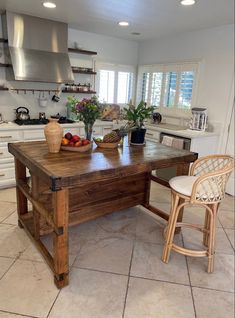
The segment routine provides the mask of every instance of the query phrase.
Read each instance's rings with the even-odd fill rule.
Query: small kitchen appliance
[[[207,127],[208,116],[207,115],[207,109],[205,108],[192,108],[192,116],[190,120],[189,127],[189,128],[193,130],[204,131]]]
[[[28,120],[30,119],[29,112],[28,108],[24,107],[17,107],[19,108],[15,109],[16,113],[16,119],[18,120],[23,120],[21,121]]]

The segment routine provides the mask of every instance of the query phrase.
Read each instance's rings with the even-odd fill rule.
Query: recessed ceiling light
[[[117,23],[121,26],[129,26],[129,22],[125,21],[122,21]]]
[[[44,2],[43,5],[44,7],[49,8],[56,8],[56,4],[52,2]]]
[[[194,5],[196,1],[194,0],[181,0],[180,2],[181,4],[186,6],[189,5]]]

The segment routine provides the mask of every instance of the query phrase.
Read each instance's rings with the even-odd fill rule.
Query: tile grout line
[[[58,292],[58,293],[53,302],[50,308],[46,317],[48,318],[57,300],[62,290],[61,288]]]
[[[35,316],[33,316],[22,314],[17,313],[9,311],[1,310],[0,308],[0,314],[2,312],[3,313],[12,314],[16,315],[20,317],[35,318],[39,318],[41,317]]]
[[[192,301],[194,310],[195,318],[197,318],[197,316],[195,302],[194,298],[192,285],[191,280],[189,269],[188,260],[186,255],[185,257],[186,263],[188,275],[189,280],[189,284],[191,293]],[[182,237],[183,247],[185,247],[183,234],[181,232]]]
[[[51,306],[51,308],[50,308],[46,317],[49,318],[49,316],[58,298],[60,294],[63,289],[64,288],[60,289]],[[74,260],[71,265],[70,267],[69,265],[69,277],[70,275],[70,274],[73,268],[76,268],[72,266],[74,265],[73,264],[75,263],[77,257],[76,256]]]
[[[8,224],[12,225],[9,223],[4,223],[4,221],[5,221],[15,213],[16,213],[17,210],[15,210],[12,212],[0,222],[0,224]]]
[[[225,229],[226,229],[220,221],[219,219],[219,215],[218,218],[218,219],[225,234],[234,252],[235,250],[235,249],[232,244]],[[233,254],[234,256],[234,253]]]
[[[6,271],[0,278],[0,280],[6,275],[16,262],[18,260],[19,260],[20,255],[19,255],[15,258],[14,259],[14,260],[7,270]]]
[[[124,302],[123,309],[122,318],[124,318],[126,306],[127,297],[129,288],[129,286],[130,276],[131,278],[130,273],[131,270],[133,257],[135,245],[135,241],[134,239],[133,244],[132,250],[130,263],[129,268],[128,277],[126,291]]]

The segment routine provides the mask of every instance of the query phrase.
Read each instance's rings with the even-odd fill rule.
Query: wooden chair
[[[171,203],[171,211],[166,229],[164,233],[165,243],[162,256],[162,261],[168,263],[171,250],[173,250],[183,255],[199,257],[208,256],[208,273],[213,272],[214,264],[215,239],[216,221],[217,214],[220,202],[224,197],[226,184],[229,177],[234,168],[234,158],[228,155],[209,155],[211,156],[202,157],[195,161],[191,167],[189,176],[179,176],[172,178],[169,182],[171,189],[172,202]],[[185,226],[203,232],[203,243],[206,249],[201,251],[188,249],[182,247],[175,244],[173,240],[175,228]],[[204,226],[181,222],[177,222],[179,211],[188,205],[197,205],[205,207],[206,211],[205,216]]]

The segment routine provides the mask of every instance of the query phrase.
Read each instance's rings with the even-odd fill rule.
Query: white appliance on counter
[[[201,131],[205,131],[207,127],[208,116],[207,115],[207,109],[205,108],[192,108],[192,116],[190,120],[189,127],[190,129],[195,130]]]

